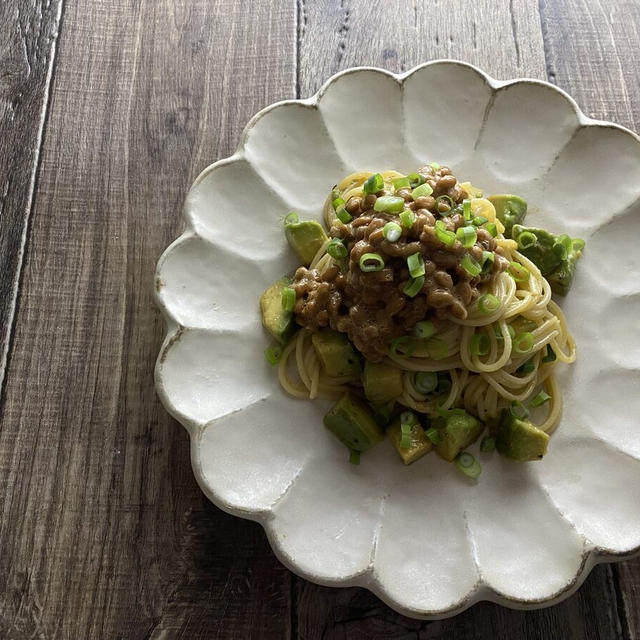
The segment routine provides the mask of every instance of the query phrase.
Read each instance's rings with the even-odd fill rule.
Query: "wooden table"
[[[364,589],[324,589],[296,577],[276,562],[259,525],[230,517],[206,502],[191,474],[187,433],[165,413],[154,392],[153,365],[165,329],[152,297],[152,275],[157,257],[181,230],[180,207],[191,181],[206,165],[231,153],[249,116],[275,100],[312,95],[329,75],[350,66],[366,64],[401,72],[429,59],[449,57],[470,61],[500,79],[525,76],[550,80],[571,93],[587,114],[640,130],[640,4],[635,0],[253,0],[1,0],[0,5],[0,337],[1,344],[0,509],[0,637],[8,639],[279,638],[631,639],[640,637],[640,560],[596,568],[577,594],[556,607],[524,614],[482,602],[454,619],[424,623],[399,616]]]

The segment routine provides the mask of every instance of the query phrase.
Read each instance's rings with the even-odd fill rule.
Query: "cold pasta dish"
[[[469,477],[476,478],[481,470],[477,458],[465,449],[479,439],[481,452],[494,451],[515,461],[539,460],[546,452],[549,436],[559,421],[563,398],[553,375],[556,365],[575,361],[575,345],[564,317],[552,294],[567,294],[584,241],[524,224],[528,203],[514,194],[485,195],[469,182],[459,182],[448,167],[432,163],[407,176],[395,171],[351,173],[329,192],[322,213],[323,221],[301,220],[294,212],[284,217],[284,234],[302,265],[267,288],[260,300],[263,324],[275,341],[265,352],[268,361],[276,367],[283,390],[298,398],[313,399],[321,395],[336,401],[323,420],[327,428],[348,447],[350,462],[359,463],[361,454],[388,437],[405,465],[434,450]]]

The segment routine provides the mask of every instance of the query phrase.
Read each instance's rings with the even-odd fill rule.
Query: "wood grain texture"
[[[165,329],[152,297],[153,270],[161,251],[179,234],[181,205],[191,180],[210,162],[231,152],[248,117],[267,103],[294,95],[295,4],[256,3],[250,12],[232,0],[68,0],[62,25],[57,66],[10,359],[0,435],[0,638],[110,639],[175,638],[281,638],[289,636],[290,574],[277,562],[257,524],[231,518],[208,504],[197,488],[190,467],[187,434],[164,412],[154,392],[153,365]]]
[[[30,214],[36,173],[46,112],[62,5],[62,0],[17,0],[13,2],[0,2],[0,387],[4,379],[6,359],[14,313],[27,227]]]
[[[298,91],[302,98],[314,93],[329,76],[345,68],[361,65],[379,66],[395,72],[405,71],[418,64],[437,58],[455,58],[476,64],[495,77],[502,79],[525,76],[546,79],[544,53],[537,0],[436,0],[407,2],[403,0],[299,0],[299,60]]]

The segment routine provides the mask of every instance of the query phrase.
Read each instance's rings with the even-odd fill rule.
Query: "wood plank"
[[[231,152],[247,119],[264,104],[293,95],[295,88],[295,7],[294,3],[256,3],[250,11],[232,0],[68,0],[27,255],[14,342],[10,356],[0,442],[0,636],[4,638],[287,638],[290,624],[290,576],[269,551],[264,534],[256,524],[232,518],[206,503],[191,475],[187,435],[164,411],[155,395],[152,368],[165,329],[151,297],[155,260],[182,227],[179,215],[185,193],[197,173],[215,159]]]
[[[602,0],[571,0],[562,5],[552,0],[540,0],[541,20],[545,37],[547,65],[550,79],[572,95],[586,114],[596,118],[610,120],[640,132],[640,88],[638,72],[640,65],[640,6],[636,1],[622,0],[607,3]],[[625,638],[640,639],[640,558],[612,566],[612,570],[619,597],[619,606]]]
[[[455,0],[410,3],[399,0],[372,2],[364,0],[299,0],[299,95],[305,97],[315,92],[328,77],[345,68],[362,65],[379,66],[395,72],[405,71],[418,64],[437,58],[455,58],[476,64],[495,77],[502,79],[525,76],[546,79],[542,37],[536,0],[510,1],[479,0],[474,2]]]
[[[374,640],[444,639],[455,638],[459,640],[486,638],[494,640],[538,640],[543,639],[558,640],[615,640],[621,637],[617,619],[610,614],[615,611],[615,596],[613,592],[610,566],[597,566],[580,590],[570,598],[555,607],[528,612],[511,610],[489,603],[480,603],[455,617],[439,621],[420,621],[405,617],[393,611],[372,594],[357,588],[337,590],[316,587],[305,582],[298,583],[295,590],[300,614],[298,621],[298,638],[306,640]]]
[[[342,69],[358,65],[374,65],[398,72],[430,59],[447,57],[460,59],[476,64],[495,77],[505,79],[524,76],[547,79],[542,28],[537,1],[511,2],[485,0],[469,3],[461,1],[420,3],[348,1],[316,2],[299,0],[299,58],[298,91],[303,97],[315,92],[328,76]],[[621,633],[611,567],[597,567],[577,594],[561,605],[532,613],[514,612],[485,602],[452,619],[440,622],[420,623],[396,614],[371,594],[361,589],[331,590],[297,579],[295,586],[298,637],[308,640],[342,638],[509,638],[619,638]],[[554,3],[559,12],[562,5]]]
[[[4,379],[6,360],[15,310],[17,292],[23,260],[24,243],[32,204],[32,199],[55,55],[63,0],[17,0],[0,3],[0,387]]]

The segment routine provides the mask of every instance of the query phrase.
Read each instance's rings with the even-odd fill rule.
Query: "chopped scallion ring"
[[[425,264],[422,255],[418,252],[407,257],[407,265],[410,274],[413,279],[417,278],[425,275]]]
[[[410,228],[414,224],[415,220],[415,216],[414,212],[410,209],[404,209],[399,215],[400,222],[402,227],[406,228]]]
[[[400,416],[401,427],[403,432],[407,431],[410,432],[412,425],[416,422],[414,413],[410,411],[403,411]],[[406,426],[409,429],[405,429]]]
[[[419,277],[408,280],[402,292],[409,297],[413,298],[420,292],[424,284],[425,280],[425,276],[419,276]]]
[[[463,217],[466,222],[472,221],[471,220],[472,216],[471,209],[471,200],[467,198],[468,199],[464,199],[462,203],[463,207]]]
[[[512,401],[510,408],[511,413],[517,418],[521,419],[525,419],[529,416],[529,412],[527,408],[519,401]]]
[[[482,268],[478,262],[470,255],[466,253],[459,264],[472,278],[481,274]]]
[[[495,447],[495,438],[490,436],[486,436],[482,438],[480,445],[480,452],[486,453],[494,451]]]
[[[382,233],[384,238],[390,242],[396,242],[400,238],[402,233],[402,229],[400,225],[394,222],[387,222],[383,228]]]
[[[363,192],[365,195],[370,194],[375,194],[380,191],[384,188],[384,182],[382,176],[378,173],[377,173],[367,178],[363,184]]]
[[[349,463],[351,464],[358,465],[360,464],[360,460],[361,452],[357,450],[351,449],[350,450],[349,459]]]
[[[393,185],[394,191],[405,188],[410,188],[410,179],[406,176],[404,176],[393,180]]]
[[[434,444],[440,444],[442,441],[442,436],[441,432],[437,429],[432,427],[425,431],[426,437]]]
[[[465,475],[475,480],[481,473],[481,467],[473,455],[467,452],[461,452],[455,459],[454,464],[457,469]]]
[[[337,260],[344,259],[348,253],[347,249],[339,239],[335,238],[328,243],[327,248],[327,253],[333,258]]]
[[[534,337],[532,333],[528,332],[523,332],[518,334],[513,338],[512,347],[513,351],[517,354],[524,354],[528,353],[532,350],[534,343]]]
[[[291,224],[295,224],[299,222],[299,217],[295,212],[291,212],[285,216],[284,220],[284,224],[286,225]]]
[[[470,341],[469,346],[471,354],[475,356],[483,356],[488,354],[490,347],[490,341],[488,336],[484,333],[472,335]]]
[[[419,321],[414,327],[414,336],[425,339],[431,337],[435,332],[435,328],[434,324],[430,321]]]
[[[414,376],[413,380],[414,384],[414,387],[419,393],[426,394],[433,392],[437,388],[438,382],[438,375],[434,372],[417,372]]]
[[[440,212],[443,216],[446,211],[441,213],[438,205],[442,202],[447,201],[448,207],[448,211],[454,208],[455,204],[453,200],[450,196],[446,195],[439,195],[435,200],[435,204],[436,210]]]
[[[496,224],[491,222],[492,223],[489,223],[485,224],[485,229],[491,236],[495,238],[497,235],[497,226]]]
[[[585,246],[585,242],[583,239],[579,238],[573,238],[572,241],[572,249],[575,251],[581,251]]]
[[[535,234],[531,232],[527,231],[522,231],[517,237],[517,242],[520,249],[526,249],[535,246],[537,242],[537,238]]]
[[[481,274],[487,274],[492,271],[495,259],[495,255],[493,252],[484,250],[482,254],[481,263]]]
[[[275,366],[280,361],[283,351],[281,345],[273,345],[266,348],[264,352],[265,359],[270,365]]]
[[[373,207],[376,212],[399,213],[404,209],[404,199],[396,196],[381,196],[376,199]]]
[[[477,234],[475,229],[472,225],[460,227],[456,230],[456,237],[461,243],[464,248],[471,248],[475,243],[477,239]]]
[[[434,162],[433,162],[428,165],[435,171],[436,171],[440,169],[440,165],[438,163]]]
[[[282,309],[288,312],[292,311],[295,305],[296,297],[296,293],[294,289],[290,287],[283,287],[281,294],[281,301]]]
[[[550,400],[551,396],[542,390],[531,400],[530,405],[532,407],[538,407],[544,404]]]
[[[475,226],[479,227],[488,222],[488,219],[484,216],[477,216],[473,218],[472,223]]]
[[[337,211],[340,207],[345,205],[345,201],[340,197],[336,197],[338,198],[333,199],[332,204],[335,211]]]
[[[360,270],[363,272],[370,272],[379,271],[383,269],[385,265],[383,258],[379,254],[375,253],[365,253],[360,257],[359,264]]]
[[[399,447],[402,449],[409,449],[411,446],[411,434],[409,433],[404,433],[404,431],[401,435],[401,438],[399,443]]]
[[[530,274],[529,270],[524,266],[517,262],[512,261],[509,262],[508,271],[509,275],[511,275],[516,282],[526,282],[529,280]]]
[[[414,188],[412,192],[412,196],[413,200],[415,200],[420,197],[424,197],[429,196],[434,192],[432,188],[428,183],[424,183]]]
[[[405,357],[410,357],[414,351],[415,339],[411,336],[400,336],[392,341],[390,345],[390,354]]]
[[[481,295],[478,301],[478,307],[482,314],[489,314],[493,313],[499,309],[501,304],[499,299],[495,296],[489,293]]]
[[[455,242],[456,236],[454,232],[448,230],[442,220],[437,220],[435,224],[435,234],[438,240],[444,244],[448,246],[452,246]]]
[[[340,221],[344,224],[348,223],[352,220],[352,216],[347,212],[344,206],[342,206],[336,211],[336,215]]]
[[[406,176],[409,178],[411,188],[414,188],[420,185],[425,183],[425,179],[423,175],[418,173],[411,173]]]
[[[497,340],[504,340],[504,337],[500,328],[499,325],[494,328],[494,332],[496,336]],[[515,331],[511,325],[507,325],[507,329],[510,337],[512,341],[515,336]]]

